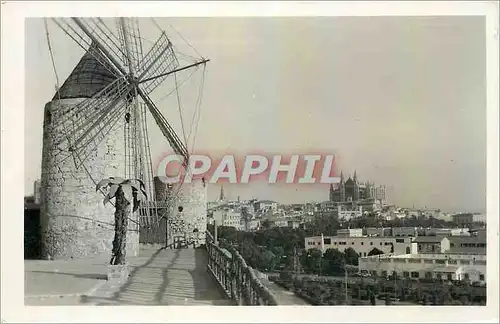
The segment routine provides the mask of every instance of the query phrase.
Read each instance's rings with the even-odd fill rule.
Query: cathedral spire
[[[222,184],[221,186],[220,195],[219,200],[222,201],[225,199],[224,194],[224,189]]]
[[[354,182],[357,182],[357,174],[355,169],[353,177]]]
[[[344,182],[344,178],[343,173],[341,170],[340,177],[340,181],[342,185]]]

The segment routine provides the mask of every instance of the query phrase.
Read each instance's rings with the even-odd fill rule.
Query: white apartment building
[[[242,222],[241,212],[237,211],[223,211],[222,216],[222,226],[234,227],[238,230],[244,230],[244,225]]]
[[[224,210],[214,210],[212,213],[212,218],[211,222],[213,223],[214,222],[219,226],[223,225],[223,222],[224,216],[226,213],[226,211]]]
[[[467,279],[473,282],[486,283],[486,255],[470,254],[455,254],[438,253],[434,254],[416,254],[394,255],[381,255],[359,258],[359,271],[365,272],[384,277],[396,274],[399,277],[418,279],[418,278],[452,280],[463,280]]]
[[[424,234],[424,235],[431,236],[470,236],[470,233],[468,228],[427,228],[423,230]]]
[[[263,212],[271,210],[273,213],[277,212],[278,208],[278,203],[273,201],[267,200],[262,200],[254,202],[254,210],[257,211],[263,211]]]
[[[362,237],[363,235],[363,229],[359,228],[357,229],[341,229],[337,230],[337,236],[348,237]]]
[[[348,220],[353,218],[360,217],[363,215],[363,210],[362,206],[360,206],[356,209],[349,209],[343,208],[341,204],[339,204],[338,207],[338,218],[341,219]]]
[[[353,248],[360,257],[365,257],[375,248],[386,254],[391,253],[398,255],[416,252],[416,245],[412,244],[412,237],[369,237],[363,236],[359,237],[347,236],[323,236],[323,242],[324,252],[328,249],[337,249],[343,253],[348,248]],[[305,237],[305,249],[322,249],[321,236]]]

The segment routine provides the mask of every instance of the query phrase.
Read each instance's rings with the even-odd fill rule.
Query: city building
[[[450,249],[450,242],[447,237],[437,236],[419,236],[414,238],[413,242],[417,244],[417,250],[419,254],[426,253],[444,253]]]
[[[363,207],[361,206],[352,206],[351,208],[347,207],[343,207],[341,203],[338,206],[338,218],[342,220],[348,220],[353,218],[360,217],[363,215]]]
[[[450,247],[449,252],[454,253],[469,253],[486,254],[487,240],[486,236],[451,236],[447,238],[450,242]]]
[[[381,255],[359,258],[359,272],[367,272],[371,274],[384,277],[397,275],[397,277],[410,278],[417,279],[421,278],[430,279],[455,280],[468,280],[475,282],[486,283],[486,255],[470,254],[450,254],[444,253],[422,254],[414,253],[416,254],[394,255]]]
[[[237,228],[235,229],[239,230],[244,230],[244,225],[242,221],[242,217],[241,212],[237,211],[233,211],[231,210],[229,211],[224,211],[222,214],[222,225],[224,226]]]
[[[401,237],[402,238],[388,237],[367,237],[363,236],[359,237],[353,236],[354,237],[344,236],[323,236],[323,246],[321,243],[322,236],[305,237],[305,250],[314,249],[321,249],[322,245],[325,249],[337,249],[343,253],[348,248],[352,248],[362,257],[366,256],[375,248],[385,254],[391,253],[396,255],[401,254],[407,254],[412,253],[412,238],[408,237],[407,238]]]
[[[425,228],[419,231],[419,235],[430,236],[470,236],[469,228]]]
[[[462,214],[457,214],[452,216],[453,222],[454,222],[456,226],[461,227],[468,227],[468,228],[472,227],[474,220],[474,215],[469,213],[464,213]]]
[[[399,237],[416,237],[418,234],[418,228],[414,227],[393,227],[392,230],[392,236]]]
[[[374,228],[364,228],[363,231],[363,235],[370,236],[377,236],[382,237],[391,236],[391,228],[376,228],[372,227]]]
[[[361,228],[357,229],[338,229],[337,232],[337,236],[342,237],[362,237],[363,235],[363,229],[359,229]]]
[[[335,188],[333,184],[330,187],[329,200],[338,204],[339,205],[344,205],[346,209],[357,210],[358,206],[362,206],[363,210],[370,211],[380,209],[380,207],[384,205],[387,200],[385,186],[376,186],[370,182],[360,183],[355,170],[353,177],[345,180],[342,171],[340,177],[340,184],[339,182]]]
[[[277,211],[278,207],[278,203],[274,201],[266,200],[258,200],[260,201],[256,201],[253,203],[255,212],[256,211],[260,211],[264,212],[270,210],[274,213],[275,212]]]

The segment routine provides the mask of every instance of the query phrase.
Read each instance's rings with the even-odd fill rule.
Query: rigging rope
[[[44,23],[46,34],[47,42],[52,65],[56,80],[56,90],[58,97],[59,100],[60,98],[59,85],[59,80],[56,68],[55,61],[54,57],[50,40],[49,30],[48,27],[47,18],[44,18]]]
[[[182,109],[180,99],[179,88],[177,80],[177,73],[174,73],[174,79],[176,86],[175,90],[176,92],[177,101],[181,124],[183,135],[186,147],[186,150],[188,144],[185,130],[183,118]]]
[[[197,106],[196,111],[198,111],[198,118],[197,118],[195,130],[193,138],[192,149],[191,154],[193,153],[195,146],[196,138],[198,130],[200,117],[201,117],[201,103],[203,95],[203,90],[205,81],[206,69],[206,64],[204,64],[203,67],[203,71],[200,88],[199,89],[199,93],[197,101]],[[191,135],[192,134],[188,135],[191,136]]]

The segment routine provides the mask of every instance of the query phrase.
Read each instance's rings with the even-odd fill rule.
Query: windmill
[[[116,134],[116,124],[123,132],[123,160],[122,177],[142,179],[144,183],[149,200],[142,205],[140,221],[142,226],[156,226],[163,215],[158,212],[162,204],[155,201],[152,160],[146,117],[149,113],[175,153],[183,157],[183,166],[187,168],[189,157],[188,145],[182,141],[150,96],[168,78],[175,78],[177,90],[176,74],[181,71],[192,69],[205,65],[209,60],[202,57],[195,59],[188,64],[181,64],[174,46],[165,32],[156,24],[161,33],[149,50],[145,52],[137,18],[116,18],[113,29],[100,18],[52,18],[53,22],[68,36],[87,52],[75,70],[80,69],[80,74],[71,74],[62,87],[57,89],[53,102],[57,99],[64,104],[64,109],[51,110],[46,113],[44,125],[50,124],[51,135],[49,144],[44,143],[44,151],[49,149],[51,153],[44,153],[45,164],[53,168],[55,164],[62,164],[71,159],[75,170],[85,170],[86,175],[96,184],[100,179],[95,179],[95,173],[89,170],[102,155],[96,153],[111,134]],[[85,94],[72,95],[73,83],[86,83]],[[44,176],[42,170],[42,182],[51,190],[53,180],[51,175]],[[74,97],[85,98],[72,104],[69,100]],[[55,68],[48,32],[47,38],[53,64]],[[45,200],[52,199],[48,193]],[[89,65],[94,69],[88,73]],[[54,158],[55,154],[65,155]]]

